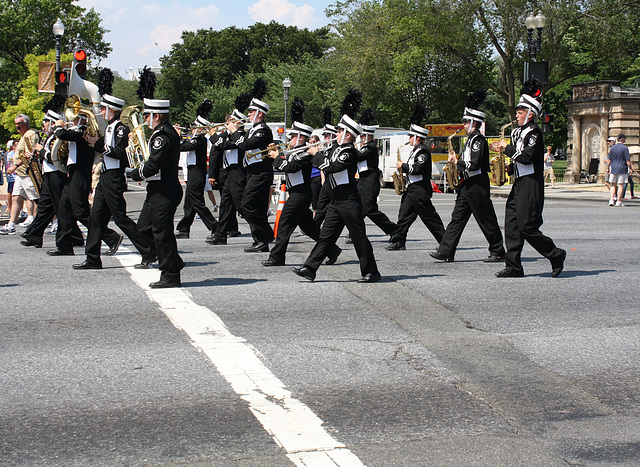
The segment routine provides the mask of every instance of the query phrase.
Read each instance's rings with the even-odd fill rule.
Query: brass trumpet
[[[289,143],[282,142],[272,146],[270,146],[263,150],[255,152],[251,152],[251,153],[246,155],[248,161],[254,160],[257,161],[261,160],[267,157],[267,153],[272,150],[276,150],[281,151],[279,150],[283,148],[288,147]],[[246,151],[248,152],[252,150]]]

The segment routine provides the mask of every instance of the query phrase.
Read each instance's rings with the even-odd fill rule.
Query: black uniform
[[[207,174],[207,140],[204,134],[200,134],[183,141],[180,146],[180,151],[187,152],[187,172],[188,170],[186,189],[184,204],[184,216],[179,222],[177,226],[178,232],[188,234],[196,214],[198,214],[208,230],[212,233],[217,229],[218,223],[211,212],[206,206],[204,198],[204,191]]]
[[[173,229],[174,216],[183,194],[182,188],[178,176],[178,171],[180,147],[180,138],[175,129],[168,123],[161,123],[156,128],[149,140],[150,157],[139,170],[131,172],[132,179],[137,180],[147,179],[147,195],[138,220],[138,228],[153,244],[154,252],[153,256],[157,256],[161,273],[161,281],[180,283],[180,272],[185,265],[178,253],[177,244]]]
[[[295,228],[299,226],[302,232],[317,242],[321,231],[313,218],[313,213],[309,208],[312,196],[311,185],[312,156],[303,149],[298,149],[286,156],[280,154],[273,162],[274,169],[285,173],[288,196],[280,216],[275,244],[271,251],[269,258],[279,264],[284,264],[287,246]],[[340,253],[341,249],[334,244],[329,247],[328,257],[337,257]]]
[[[389,241],[393,244],[398,244],[404,247],[409,229],[418,216],[429,230],[439,244],[442,239],[445,230],[441,219],[431,201],[432,194],[431,179],[431,155],[427,147],[422,143],[413,148],[407,161],[402,166],[402,171],[407,174],[407,187],[402,196],[398,216],[397,229]]]
[[[250,226],[254,242],[266,245],[274,239],[273,230],[268,221],[268,210],[270,202],[270,191],[273,181],[273,169],[272,162],[268,157],[261,160],[252,159],[248,160],[249,155],[266,149],[273,141],[272,131],[264,121],[260,121],[251,128],[248,133],[244,134],[238,131],[229,135],[229,139],[233,142],[238,149],[245,152],[245,162],[247,178],[242,200],[242,210],[243,216]]]
[[[81,222],[85,227],[89,227],[90,206],[88,198],[91,188],[91,176],[95,151],[84,138],[83,127],[74,126],[70,128],[58,128],[55,132],[56,137],[64,141],[68,141],[69,152],[67,164],[69,179],[63,190],[58,211],[58,231],[56,237],[56,243],[59,252],[68,254],[73,252],[73,237],[77,221]],[[100,239],[105,241],[110,248],[114,248],[120,241],[120,234],[107,227],[101,232]]]
[[[244,154],[229,138],[229,134],[225,131],[211,138],[212,146],[209,158],[209,178],[215,179],[220,191],[219,212],[219,222],[217,230],[212,241],[216,243],[226,243],[228,232],[238,230],[237,214],[242,212],[242,199],[246,182],[246,176],[243,164]],[[244,135],[244,130],[237,130],[240,135]]]
[[[369,217],[376,225],[388,235],[392,235],[396,229],[396,224],[391,221],[386,215],[379,210],[377,201],[380,191],[380,182],[379,155],[377,145],[374,141],[369,141],[359,150],[358,159],[358,170],[359,176],[358,189],[363,205],[363,213],[365,217]]]
[[[62,193],[68,179],[67,174],[58,170],[53,164],[51,158],[51,148],[55,138],[54,132],[57,126],[45,140],[43,148],[37,155],[41,160],[43,169],[42,173],[43,179],[41,188],[37,214],[33,222],[25,231],[23,235],[26,241],[37,247],[42,246],[44,232],[49,224],[57,214]],[[85,242],[77,223],[72,227],[73,231],[71,236],[73,245],[81,245]]]
[[[472,214],[488,242],[490,255],[496,257],[504,257],[503,239],[492,202],[490,198],[489,163],[489,148],[485,138],[477,129],[468,136],[464,148],[457,164],[457,170],[463,173],[463,181],[458,191],[454,209],[451,216],[451,220],[447,227],[439,247],[438,251],[452,260],[465,227]]]
[[[148,257],[152,254],[153,250],[148,240],[141,234],[133,220],[126,213],[127,209],[124,194],[126,190],[126,183],[125,168],[129,166],[126,151],[128,143],[129,128],[114,117],[109,123],[106,129],[104,139],[100,139],[94,144],[94,149],[103,156],[103,164],[99,182],[96,187],[93,204],[91,208],[86,246],[86,252],[87,262],[94,264],[101,264],[100,253],[100,238],[112,217],[115,223],[131,241],[143,257]]]
[[[324,182],[319,191],[318,198],[314,220],[318,226],[318,228],[321,228],[325,218],[327,209],[331,201],[331,197],[328,190],[328,186]],[[317,160],[321,165],[324,161],[335,149],[338,146],[336,142],[332,142],[329,148],[319,151],[313,159],[314,167]]]
[[[378,274],[377,267],[372,246],[366,235],[362,202],[358,193],[356,176],[358,154],[352,143],[337,146],[330,154],[318,153],[314,158],[314,164],[325,173],[325,187],[331,199],[326,214],[319,238],[306,261],[304,267],[316,271],[335,243],[346,225],[360,261],[360,267],[363,277],[369,274]],[[318,159],[324,156],[324,161]]]
[[[550,260],[553,268],[564,262],[565,251],[556,247],[552,239],[543,235],[539,229],[543,222],[542,214],[544,202],[544,144],[541,129],[531,120],[524,125],[513,130],[511,134],[512,144],[505,148],[505,154],[511,158],[512,168],[511,172],[515,179],[505,207],[505,244],[507,249],[505,270],[517,274],[523,274],[521,259],[522,248],[525,240],[544,257]]]

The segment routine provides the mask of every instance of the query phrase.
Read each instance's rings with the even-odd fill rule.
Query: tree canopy
[[[172,105],[179,114],[183,113],[186,103],[191,99],[194,93],[198,93],[208,86],[220,86],[230,87],[236,78],[248,73],[264,73],[266,66],[273,63],[294,64],[302,63],[309,57],[321,58],[328,47],[327,39],[328,31],[325,27],[314,31],[271,22],[267,24],[257,23],[245,29],[230,27],[219,31],[202,29],[195,32],[186,31],[182,33],[182,43],[174,44],[170,53],[161,59],[162,67],[162,74],[159,79],[158,96],[171,97]]]

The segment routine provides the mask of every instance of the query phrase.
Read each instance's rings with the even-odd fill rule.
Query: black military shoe
[[[227,240],[228,239],[215,236],[209,236],[205,239],[205,243],[213,245],[225,245],[227,244]]]
[[[67,251],[56,249],[53,250],[49,250],[48,249],[47,254],[51,256],[70,256],[74,255],[74,253],[71,249],[71,251]]]
[[[316,275],[316,271],[308,267],[304,266],[303,267],[297,268],[292,268],[293,272],[299,276],[314,282]]]
[[[109,256],[113,256],[118,251],[119,247],[122,242],[125,236],[121,235],[120,236],[118,240],[115,245],[109,248],[105,253],[105,255]]]
[[[400,242],[393,242],[386,246],[385,249],[389,251],[406,250],[405,244]]]
[[[102,264],[100,263],[94,263],[87,260],[86,260],[82,263],[73,265],[73,269],[77,270],[98,269],[102,269]]]
[[[285,266],[285,264],[283,261],[279,261],[275,259],[269,258],[270,259],[263,260],[261,263],[262,265],[266,267],[277,266]]]
[[[237,237],[241,235],[241,232],[237,230],[229,230],[228,232],[228,236],[231,237]]]
[[[181,287],[181,282],[168,279],[160,279],[159,281],[155,282],[149,284],[149,287],[154,289],[161,288],[174,288]]]
[[[381,276],[379,272],[374,272],[376,273],[368,273],[361,278],[356,282],[360,283],[370,283],[377,282],[381,280]]]
[[[134,265],[134,269],[148,269],[151,265],[153,263],[157,260],[157,256],[151,256],[153,257],[143,258],[142,259],[141,263]]]
[[[336,250],[332,252],[333,253],[327,255],[327,259],[324,264],[331,265],[335,264],[338,258],[342,251],[343,250],[336,246]]]
[[[566,258],[566,251],[561,249],[560,250],[560,254],[558,258],[553,260],[552,263],[552,270],[551,277],[555,278],[558,277],[563,270],[564,266],[564,262]]]
[[[483,259],[483,262],[489,263],[500,262],[504,262],[505,260],[505,256],[503,255],[494,255],[492,254],[487,257]]]
[[[31,240],[24,240],[20,242],[20,244],[27,247],[32,246],[36,248],[40,248],[42,247],[42,243],[35,242]]]
[[[501,278],[507,278],[524,277],[524,275],[523,271],[519,271],[506,268],[496,273],[496,277]]]
[[[185,231],[178,231],[177,233],[176,231],[175,238],[178,239],[188,239],[190,236],[189,232]]]
[[[255,243],[250,247],[244,249],[244,252],[250,253],[251,252],[269,252],[269,247],[268,243],[262,242],[258,242],[256,243]]]
[[[430,252],[430,256],[437,260],[447,262],[451,262],[455,261],[453,256],[449,256],[443,253],[438,251],[433,251],[435,252]]]

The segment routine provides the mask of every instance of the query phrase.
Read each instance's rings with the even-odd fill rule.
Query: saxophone
[[[491,175],[491,182],[498,186],[503,186],[506,182],[507,178],[506,173],[506,159],[502,148],[499,149],[499,154],[490,159]],[[500,140],[503,140],[505,137],[505,130],[512,125],[518,121],[514,120],[502,126],[500,130]]]
[[[445,174],[447,183],[450,187],[454,190],[458,189],[462,181],[459,175],[456,165],[448,161],[443,170]],[[452,141],[453,137],[463,129],[461,127],[457,130],[447,138],[448,150],[449,153],[454,152]]]
[[[398,169],[392,173],[392,178],[394,187],[396,194],[401,195],[406,191],[406,177],[402,171],[402,169]],[[402,161],[400,152],[402,147],[403,147],[410,143],[408,142],[403,145],[399,146],[397,150],[397,161],[400,162]]]
[[[33,147],[31,147],[28,138],[25,138],[25,143],[26,151],[23,153],[18,155],[18,158],[22,161],[39,197],[41,193],[41,188],[43,181],[42,171],[41,170],[39,161],[37,161],[33,154]],[[40,138],[40,132],[37,132],[36,143]]]

